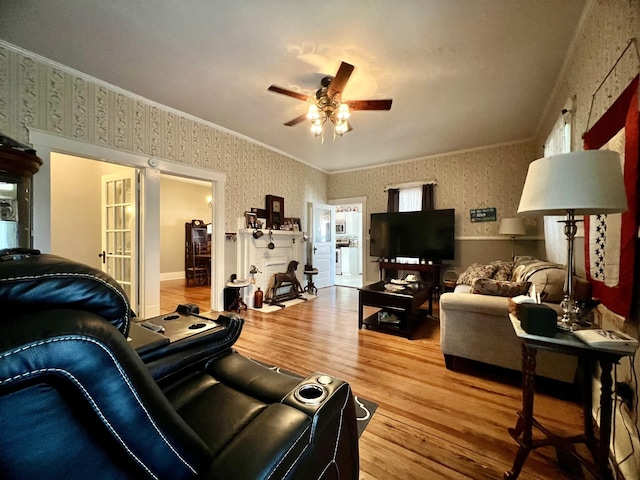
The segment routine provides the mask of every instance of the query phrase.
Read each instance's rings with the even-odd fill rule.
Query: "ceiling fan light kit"
[[[324,77],[321,82],[321,87],[316,92],[315,97],[306,96],[274,85],[270,86],[268,90],[302,100],[310,103],[308,112],[284,124],[288,126],[293,126],[307,119],[311,122],[311,132],[317,137],[324,141],[324,126],[328,119],[334,126],[334,136],[342,136],[353,129],[348,122],[351,114],[349,109],[358,110],[390,110],[393,100],[377,100],[341,101],[342,92],[354,68],[353,66],[343,61],[335,77]]]

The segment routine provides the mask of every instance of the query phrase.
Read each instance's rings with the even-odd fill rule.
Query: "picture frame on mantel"
[[[268,228],[276,229],[280,229],[280,227],[284,221],[284,198],[279,196],[271,195],[266,195],[267,224]]]

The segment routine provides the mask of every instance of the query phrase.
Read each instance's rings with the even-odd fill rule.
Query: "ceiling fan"
[[[323,137],[323,127],[328,119],[334,124],[334,135],[341,136],[352,130],[347,120],[350,116],[350,110],[391,110],[392,99],[380,100],[342,100],[342,93],[353,71],[354,65],[342,62],[335,77],[325,76],[321,81],[321,87],[316,91],[315,96],[309,96],[273,85],[268,88],[268,90],[311,103],[308,112],[285,123],[286,126],[293,126],[307,119],[311,120],[311,130],[314,135]]]

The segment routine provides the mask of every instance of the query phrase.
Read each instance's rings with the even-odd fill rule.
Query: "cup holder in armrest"
[[[296,399],[302,403],[309,405],[315,405],[319,404],[324,401],[328,394],[327,389],[323,386],[319,384],[313,383],[308,383],[300,386],[295,390],[294,395]]]

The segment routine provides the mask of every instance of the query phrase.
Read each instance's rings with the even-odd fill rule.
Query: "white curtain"
[[[557,222],[566,218],[565,216],[544,216],[544,228],[546,256],[548,261],[565,265],[567,264],[567,242],[564,232],[564,223]],[[568,116],[562,113],[557,120],[545,144],[544,151],[544,157],[564,153],[569,153],[571,149],[571,122],[564,119],[566,118],[573,118],[569,112]]]
[[[399,212],[420,211],[422,207],[422,187],[418,186],[419,187],[405,188],[401,188],[399,191]]]
[[[403,188],[399,189],[399,212],[420,211],[422,207],[422,187],[418,186],[419,187]],[[397,257],[397,262],[408,263],[418,263],[420,259],[408,257]]]

